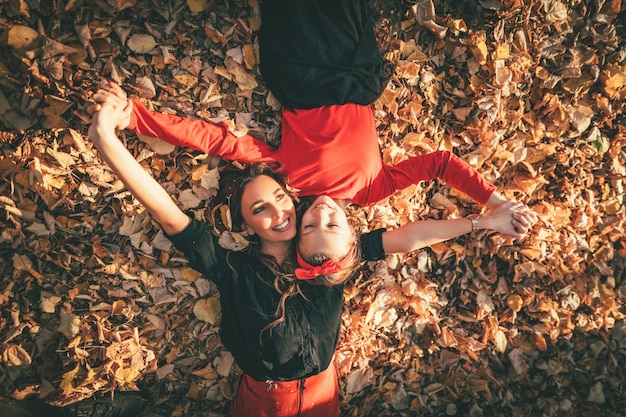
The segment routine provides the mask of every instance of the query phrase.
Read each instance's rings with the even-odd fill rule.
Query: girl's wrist
[[[480,230],[484,228],[484,222],[481,215],[477,214],[473,214],[467,217],[467,219],[469,219],[471,223],[471,232],[474,232]]]
[[[498,191],[494,191],[487,201],[486,200],[485,205],[489,210],[493,210],[499,207],[503,204],[507,202],[508,200],[501,195]]]

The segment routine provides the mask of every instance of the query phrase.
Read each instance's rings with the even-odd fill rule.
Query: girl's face
[[[278,182],[266,175],[262,175],[247,183],[241,197],[241,208],[242,216],[245,222],[245,227],[249,234],[257,234],[263,243],[278,242],[285,242],[294,239],[296,234],[296,216],[295,207],[292,200]]]
[[[327,196],[319,196],[305,212],[302,217],[298,246],[303,256],[320,253],[331,254],[338,259],[346,255],[350,248],[354,239],[352,230],[348,223],[346,214],[342,206],[341,206],[331,198]]]

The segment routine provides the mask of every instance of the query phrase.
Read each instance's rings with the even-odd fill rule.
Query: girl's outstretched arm
[[[382,235],[383,246],[385,253],[403,253],[412,251],[457,237],[471,232],[473,227],[471,219],[465,218],[460,219],[440,220],[428,220],[412,222],[390,231],[385,231]],[[478,229],[489,229],[520,239],[524,237],[529,229],[537,222],[536,214],[528,209],[526,205],[513,201],[508,201],[494,210],[484,214],[478,220]]]
[[[238,136],[232,133],[224,123],[212,123],[197,119],[183,117],[147,110],[138,99],[128,99],[125,93],[117,83],[110,82],[108,88],[98,90],[93,97],[95,104],[89,107],[89,112],[97,111],[106,101],[117,100],[126,102],[124,110],[114,122],[118,129],[126,128],[141,134],[162,139],[174,145],[188,147],[207,153],[220,156],[228,160],[246,163],[262,162],[270,164],[276,163],[276,149],[269,145],[248,135]]]
[[[116,100],[112,98],[100,103],[97,110],[93,115],[93,122],[89,129],[89,135],[100,153],[102,158],[113,170],[123,182],[128,190],[147,208],[150,213],[160,224],[168,235],[172,235],[182,232],[189,224],[191,220],[176,204],[162,187],[137,161],[120,141],[116,135],[115,128],[126,107],[126,100]]]

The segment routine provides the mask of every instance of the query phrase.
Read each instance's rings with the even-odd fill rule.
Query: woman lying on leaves
[[[203,273],[215,283],[219,290],[222,311],[221,334],[224,345],[229,349],[244,372],[244,376],[229,410],[229,416],[339,416],[338,382],[332,359],[339,339],[344,283],[353,274],[361,256],[367,260],[382,259],[390,252],[423,246],[465,233],[463,226],[465,219],[416,222],[391,231],[378,231],[362,235],[358,246],[352,246],[351,256],[331,265],[334,269],[321,274],[313,268],[297,267],[293,245],[297,227],[293,197],[282,178],[263,164],[255,164],[242,171],[226,173],[220,180],[220,191],[213,204],[226,203],[232,215],[233,231],[245,231],[255,242],[246,251],[234,252],[220,248],[217,236],[211,235],[205,224],[186,215],[155,180],[133,157],[116,136],[115,125],[126,104],[125,100],[114,101],[110,97],[91,109],[94,114],[89,134],[101,155],[130,191],[148,210],[177,248],[186,255],[192,267]],[[514,206],[508,203],[484,215],[484,223],[501,232],[510,232]],[[442,237],[440,230],[448,230],[449,235]]]
[[[380,158],[373,117],[368,105],[382,90],[382,60],[337,51],[315,61],[314,68],[305,60],[337,47],[366,51],[373,39],[369,9],[365,1],[262,1],[263,25],[260,44],[264,63],[269,56],[286,63],[280,67],[301,76],[278,75],[278,85],[294,82],[283,95],[269,80],[267,67],[262,69],[270,87],[286,107],[283,112],[283,139],[278,150],[248,136],[236,138],[225,126],[149,112],[137,101],[128,102],[122,90],[116,85],[93,96],[98,110],[89,132],[102,155],[134,195],[147,207],[178,249],[188,256],[191,266],[206,274],[219,287],[222,310],[222,340],[245,373],[228,415],[236,416],[339,416],[337,379],[332,360],[340,332],[343,286],[361,260],[383,259],[387,253],[410,251],[470,232],[474,228],[488,228],[520,238],[536,220],[525,205],[503,199],[486,180],[450,152],[438,152],[408,160],[393,167],[384,166]],[[115,135],[114,126],[133,130],[244,163],[265,162],[280,166],[293,186],[309,196],[319,196],[304,214],[297,252],[291,246],[296,233],[296,213],[290,193],[276,175],[254,165],[245,178],[238,176],[222,178],[219,201],[228,201],[235,226],[258,240],[245,252],[224,251],[203,224],[186,216],[148,173],[135,161]],[[370,205],[409,185],[436,177],[442,179],[491,209],[478,220],[461,219],[415,222],[391,231],[380,230],[355,238],[339,203],[346,201]],[[281,43],[291,39],[312,43],[296,45],[305,52],[280,51]],[[287,97],[301,95],[313,97],[310,104],[290,104]],[[317,44],[324,37],[308,35],[343,36],[343,41]],[[300,88],[315,84],[316,79],[322,83],[308,92]],[[335,62],[326,69],[324,61]]]
[[[118,128],[128,128],[143,134],[158,137],[176,145],[187,146],[231,160],[247,163],[262,162],[278,166],[301,196],[323,196],[321,201],[314,202],[304,216],[307,229],[300,237],[301,256],[309,264],[318,265],[329,259],[340,260],[349,253],[355,239],[353,231],[347,225],[343,208],[348,204],[371,205],[410,185],[439,178],[493,211],[507,202],[519,214],[504,233],[520,239],[537,218],[525,205],[507,201],[476,171],[449,151],[439,151],[410,158],[394,166],[388,166],[382,163],[372,110],[369,104],[384,90],[386,66],[378,51],[372,21],[372,11],[367,0],[266,0],[261,3],[262,26],[259,34],[262,72],[268,86],[283,104],[282,141],[278,150],[250,136],[237,137],[224,125],[149,111],[137,100],[129,100],[128,113],[118,121]],[[483,228],[494,228],[481,217],[472,221],[458,220],[451,224],[451,230],[440,230],[433,238],[443,239]],[[98,97],[102,101],[111,93],[126,101],[125,92],[118,85],[111,85],[109,91],[101,91]],[[389,247],[387,252],[395,252],[397,248]]]

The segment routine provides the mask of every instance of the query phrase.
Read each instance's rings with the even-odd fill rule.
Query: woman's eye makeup
[[[252,214],[257,214],[262,212],[265,208],[265,206],[259,206],[255,208],[254,208],[252,212],[254,213]]]

